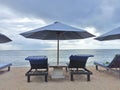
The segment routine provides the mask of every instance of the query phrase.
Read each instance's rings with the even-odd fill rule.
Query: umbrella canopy
[[[23,33],[20,34],[27,38],[39,39],[46,40],[57,40],[57,64],[59,64],[59,40],[65,40],[78,39],[82,39],[87,38],[95,36],[86,31],[81,29],[75,28],[71,26],[63,24],[59,22],[55,22],[55,23],[39,28],[34,30]]]
[[[6,36],[0,33],[0,43],[4,43],[12,41],[11,39],[10,39]]]
[[[113,29],[113,30],[102,35],[94,39],[101,41],[110,40],[120,39],[120,27],[119,27],[115,29]]]

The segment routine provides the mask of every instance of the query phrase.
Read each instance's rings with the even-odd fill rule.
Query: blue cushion
[[[104,66],[102,67],[107,66],[105,67],[109,66],[108,62],[107,64],[104,62],[97,62],[95,61],[94,63],[95,65]]]
[[[30,64],[32,69],[41,69],[44,68],[42,69],[46,68],[44,69],[48,68],[48,58],[45,56],[27,56],[29,57],[25,58],[25,60],[29,60]]]
[[[93,55],[85,54],[80,54],[78,55],[72,55],[71,54],[70,59],[76,59],[82,57],[93,57]]]
[[[30,60],[28,61],[33,60],[45,60],[49,59],[45,56],[27,56],[29,57],[25,58],[25,60]]]
[[[8,67],[12,65],[13,64],[9,63],[7,64],[0,64],[0,69],[2,69]]]
[[[71,68],[85,68],[87,60],[89,57],[93,57],[93,55],[81,54],[79,55],[72,55],[69,57],[70,61],[70,62],[68,67]]]

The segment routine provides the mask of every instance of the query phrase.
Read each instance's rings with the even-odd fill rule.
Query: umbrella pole
[[[59,65],[59,40],[60,32],[57,32],[57,65]]]
[[[59,38],[57,41],[57,65],[59,65]]]

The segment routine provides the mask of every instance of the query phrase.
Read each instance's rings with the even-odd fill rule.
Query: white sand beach
[[[48,82],[44,82],[44,77],[42,76],[35,76],[31,77],[31,81],[29,84],[27,81],[27,77],[25,75],[29,68],[21,67],[13,67],[12,66],[11,71],[7,72],[6,69],[0,71],[0,90],[120,90],[120,80],[119,75],[112,72],[101,71],[97,71],[96,72],[95,67],[89,67],[87,68],[93,72],[93,75],[91,75],[91,81],[88,82],[86,76],[84,75],[76,75],[74,79],[76,80],[74,81],[70,81],[69,73],[66,74],[66,78],[64,79],[51,79],[49,75],[48,80]]]

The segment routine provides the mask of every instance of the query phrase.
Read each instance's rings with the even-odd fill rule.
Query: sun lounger
[[[98,66],[102,67],[108,70],[110,70],[117,71],[113,68],[119,68],[120,70],[120,54],[119,54],[115,55],[115,56],[111,62],[96,62],[95,60],[94,64],[96,65],[96,70],[98,70]]]
[[[10,66],[13,64],[9,63],[7,64],[0,64],[0,69],[8,68],[8,71],[10,71]]]
[[[48,58],[45,56],[27,56],[29,57],[25,58],[25,60],[29,60],[31,68],[30,69],[26,74],[27,77],[27,81],[30,82],[30,76],[39,76],[40,75],[45,76],[45,82],[47,82],[48,70]]]
[[[68,70],[69,68],[71,78],[70,78],[72,82],[74,80],[73,75],[81,75],[82,74],[87,75],[87,81],[90,81],[90,75],[93,73],[87,69],[86,66],[87,59],[90,57],[93,57],[93,55],[71,55],[70,57],[70,61],[68,65]]]

